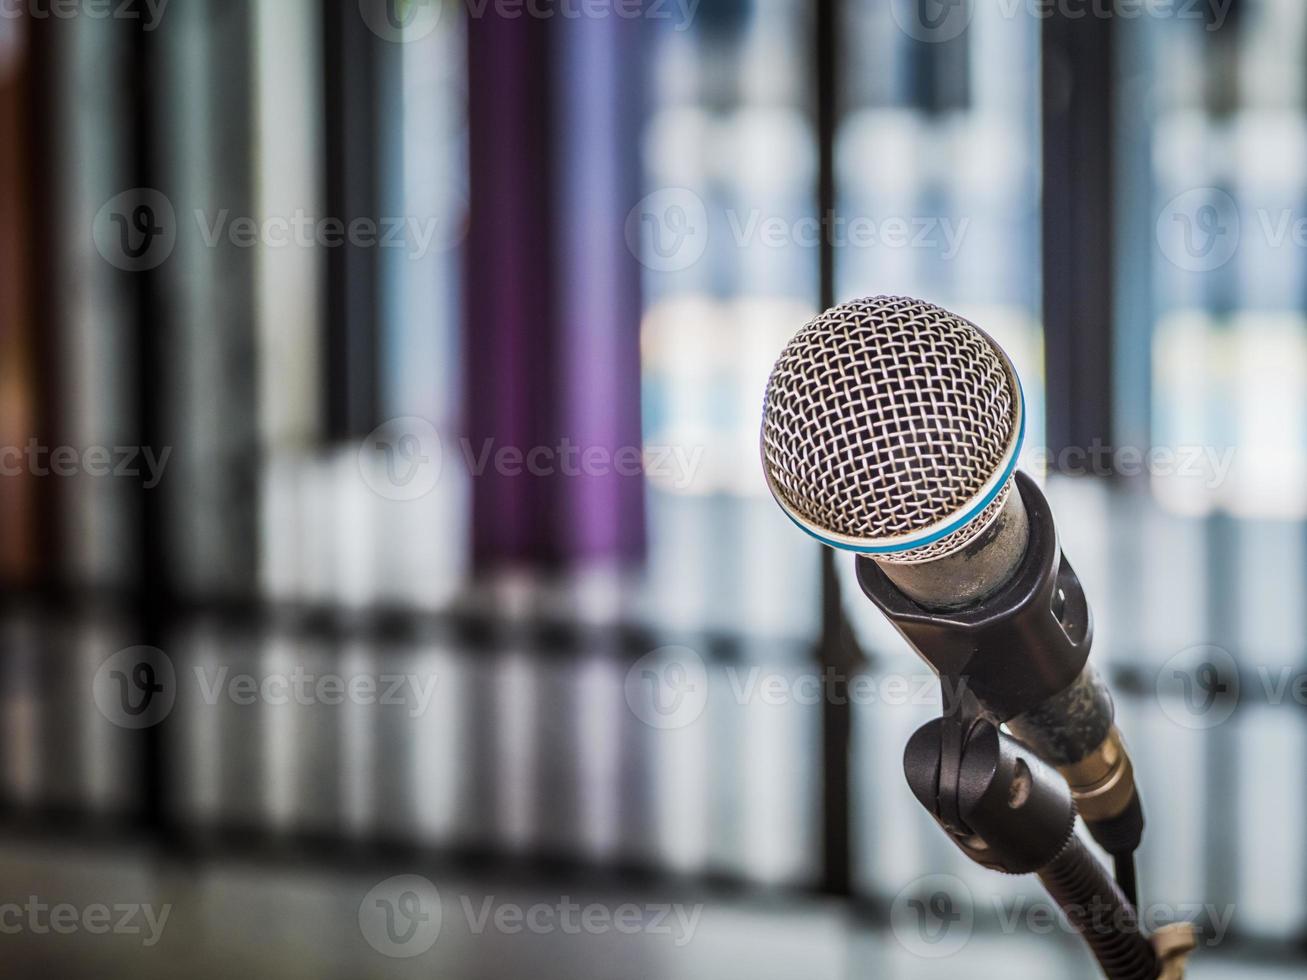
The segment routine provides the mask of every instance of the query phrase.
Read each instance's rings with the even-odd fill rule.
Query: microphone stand
[[[1167,927],[1148,940],[1142,933],[1135,907],[1076,833],[1076,814],[1069,787],[1058,773],[981,713],[974,696],[966,691],[948,714],[923,726],[910,738],[904,757],[905,775],[912,791],[964,854],[983,867],[1009,874],[1034,874],[1090,948],[1107,980],[1183,980],[1187,956],[1195,946],[1192,927],[1184,922]]]
[[[1134,893],[1133,854],[1144,833],[1144,819],[1128,759],[1115,728],[1110,695],[1088,664],[1094,622],[1079,579],[1061,553],[1048,501],[1025,473],[1015,477],[1030,523],[1029,543],[1013,578],[978,604],[950,610],[927,609],[908,598],[866,554],[856,558],[857,580],[868,597],[938,675],[946,693],[956,693],[943,716],[919,729],[909,740],[902,767],[913,793],[961,850],[977,864],[1009,874],[1034,874],[1088,944],[1108,980],[1178,980],[1195,943],[1192,925],[1167,926],[1149,939],[1141,932]],[[1114,856],[1119,872],[1116,882],[1076,833],[1077,815],[1101,846]]]
[[[856,570],[861,589],[938,674],[945,692],[957,692],[943,717],[926,724],[910,738],[904,757],[905,774],[914,794],[968,857],[986,867],[1012,874],[1034,873],[1090,947],[1108,980],[1174,980],[1183,977],[1185,958],[1194,947],[1193,927],[1181,923],[1147,939],[1138,926],[1132,856],[1142,837],[1144,821],[1129,762],[1114,727],[1110,696],[1087,663],[1092,639],[1092,616],[1078,578],[1060,551],[1050,509],[1034,482],[1018,471],[1015,482],[1029,517],[1030,535],[1025,555],[1009,583],[976,605],[954,610],[930,610],[909,599],[865,554],[857,557]],[[1076,834],[1078,805],[1087,830],[1115,857],[1122,875],[1115,881]],[[1104,794],[1130,795],[1106,808]],[[1111,750],[1109,759],[1094,750],[1101,745]]]

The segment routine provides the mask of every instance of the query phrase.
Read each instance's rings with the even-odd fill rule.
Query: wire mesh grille
[[[827,311],[806,324],[783,351],[772,372],[765,394],[762,437],[764,462],[773,487],[791,512],[808,524],[834,534],[859,539],[890,539],[924,530],[952,516],[975,495],[1003,464],[1016,418],[1017,393],[999,350],[975,325],[936,306],[911,298],[882,296],[854,301]],[[929,548],[930,554],[944,554],[965,542],[996,516],[1006,496],[1005,490],[977,521]],[[925,551],[914,551],[910,560],[923,560]]]

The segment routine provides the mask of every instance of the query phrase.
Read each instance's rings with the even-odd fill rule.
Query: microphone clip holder
[[[1172,980],[1182,976],[1193,935],[1182,928],[1161,930],[1150,940],[1140,930],[1130,884],[1115,882],[1076,834],[1077,800],[1085,807],[1086,825],[1100,843],[1120,845],[1113,853],[1132,853],[1144,826],[1126,755],[1114,727],[1111,696],[1088,663],[1093,631],[1092,614],[1080,581],[1059,547],[1050,507],[1034,481],[1018,471],[1015,482],[1029,517],[1030,539],[1013,578],[977,604],[961,609],[927,610],[899,590],[873,560],[859,555],[855,568],[860,587],[905,638],[935,670],[946,693],[946,714],[917,730],[904,752],[905,775],[915,796],[968,857],[984,867],[1010,874],[1034,873],[1090,947],[1109,980]],[[1109,795],[1119,787],[1130,795],[1125,809]],[[1013,651],[1025,651],[1020,670],[1013,670]]]
[[[1037,874],[1072,926],[1083,936],[1109,980],[1157,980],[1183,977],[1184,957],[1192,947],[1176,932],[1159,933],[1152,942],[1142,934],[1134,907],[1076,834],[1076,812],[1070,789],[1058,772],[980,713],[974,698],[964,696],[951,712],[922,726],[909,740],[904,757],[905,776],[913,793],[963,852],[981,866],[1007,874]]]

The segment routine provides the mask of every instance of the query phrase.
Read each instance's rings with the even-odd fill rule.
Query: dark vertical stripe
[[[848,896],[852,890],[851,788],[850,755],[852,716],[847,692],[848,674],[854,660],[851,634],[842,609],[833,550],[821,548],[821,626],[818,657],[823,667],[832,668],[826,676],[834,678],[822,703],[822,809],[823,850],[822,889],[831,895]],[[836,23],[840,13],[839,0],[818,0],[816,8],[815,51],[817,130],[819,158],[817,196],[819,213],[827,227],[819,251],[820,306],[824,309],[835,305],[835,258],[832,222],[837,202],[834,151],[838,120],[837,89],[839,77]]]
[[[222,508],[222,526],[226,539],[218,565],[190,581],[209,581],[209,587],[231,596],[255,595],[259,580],[260,489],[258,348],[254,289],[242,289],[242,284],[256,282],[258,251],[224,246],[213,253],[211,273],[222,302],[222,351],[219,365],[224,390],[222,419],[205,418],[202,423],[224,433],[219,457],[201,462],[221,485],[220,495],[206,498]],[[256,134],[248,108],[256,103],[252,0],[209,0],[210,77],[200,81],[209,89],[209,117],[214,130],[214,145],[225,149],[209,166],[221,175],[211,190],[221,207],[231,207],[234,213],[256,213],[254,158]],[[169,513],[179,514],[195,503],[173,501]]]
[[[1240,758],[1238,741],[1245,713],[1236,709],[1229,722],[1207,730],[1205,769],[1209,776],[1204,787],[1202,805],[1195,810],[1206,818],[1202,836],[1206,858],[1204,899],[1217,907],[1238,901],[1240,848],[1246,844],[1239,837],[1240,774],[1245,768],[1245,761]],[[1219,514],[1206,521],[1208,633],[1212,644],[1232,652],[1237,663],[1240,658],[1238,639],[1245,631],[1241,629],[1237,586],[1240,571],[1237,523],[1228,516]]]
[[[400,113],[400,106],[382,106],[378,99],[379,59],[391,53],[397,58],[399,45],[383,41],[370,32],[355,3],[323,0],[324,133],[326,218],[348,225],[354,221],[379,221],[376,155],[381,144],[377,131]],[[327,249],[327,308],[325,312],[324,402],[327,439],[347,440],[366,436],[381,420],[377,387],[378,367],[379,259],[377,247],[358,247],[347,241]]]
[[[53,381],[59,377],[63,355],[58,276],[41,272],[59,268],[56,229],[60,227],[59,175],[61,171],[57,134],[61,124],[58,93],[63,82],[58,63],[60,50],[59,37],[69,35],[65,24],[54,19],[26,19],[27,36],[27,85],[26,89],[30,214],[45,216],[30,223],[27,240],[31,281],[31,315],[34,326],[36,383],[36,431],[32,434],[44,446],[62,445],[61,397]],[[62,556],[66,554],[58,516],[67,512],[62,502],[67,481],[45,479],[37,495],[35,545],[37,550],[36,581],[44,590],[57,591],[67,583]]]
[[[927,41],[914,39],[909,42],[912,103],[928,113],[937,114],[968,109],[970,104],[970,31],[964,31],[959,36],[943,41]]]
[[[1112,124],[1112,37],[1115,18],[1070,18],[1059,12],[1044,20],[1042,31],[1043,233],[1043,281],[1048,444],[1053,454],[1066,447],[1086,447],[1112,436],[1113,230],[1114,144]]]
[[[29,209],[25,99],[30,67],[22,40],[26,24],[15,20],[0,25],[0,35],[8,40],[9,54],[0,56],[4,69],[0,74],[0,394],[6,409],[0,416],[0,443],[5,453],[23,446],[34,434],[37,377],[33,369],[33,346],[34,330],[29,292],[31,275],[27,251],[32,215]],[[38,485],[31,474],[17,475],[0,475],[0,584],[30,586],[35,556],[33,528]]]
[[[161,447],[165,444],[163,384],[167,369],[164,356],[165,302],[161,272],[157,270],[121,274],[133,277],[135,424],[140,446]],[[166,571],[165,514],[161,498],[163,485],[147,490],[143,475],[136,497],[135,517],[138,581],[135,615],[137,643],[165,650],[165,629],[171,599]],[[131,22],[123,22],[131,33],[131,80],[135,125],[129,127],[129,159],[135,187],[160,188],[163,176],[158,165],[159,115],[157,99],[162,79],[160,50],[163,34],[140,30]],[[142,746],[142,816],[148,828],[161,835],[166,828],[166,722],[140,731]]]
[[[1113,356],[1113,444],[1120,446],[1134,446],[1146,451],[1152,444],[1152,330],[1158,314],[1158,300],[1153,281],[1153,259],[1156,252],[1153,163],[1154,140],[1151,122],[1154,109],[1149,100],[1141,97],[1149,71],[1149,36],[1147,31],[1131,30],[1120,33],[1115,52],[1118,79],[1127,80],[1115,87],[1111,95],[1115,102],[1119,185],[1117,197],[1117,227],[1112,231],[1116,241]]]
[[[520,458],[508,468],[496,466],[493,454],[505,449],[525,454],[535,447],[559,445],[556,373],[559,362],[556,290],[554,280],[553,170],[549,152],[553,102],[548,65],[549,21],[485,17],[468,19],[470,186],[470,228],[465,250],[464,344],[465,366],[464,434],[475,458],[489,451],[484,471],[472,479],[473,562],[479,569],[504,561],[528,561],[538,566],[557,563],[563,555],[558,522],[560,481],[552,476],[527,474]]]
[[[836,28],[838,0],[818,0],[816,8],[815,43],[816,100],[818,155],[818,181],[817,192],[819,213],[828,226],[819,250],[819,305],[823,310],[835,305],[835,255],[831,223],[835,213],[836,199],[834,144],[838,121],[837,114],[838,82]]]

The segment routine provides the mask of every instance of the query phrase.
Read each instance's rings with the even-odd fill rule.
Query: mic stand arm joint
[[[1067,783],[1051,766],[981,713],[977,700],[966,690],[947,716],[929,722],[911,737],[904,753],[905,776],[915,796],[968,857],[984,867],[1010,874],[1034,873],[1090,947],[1108,980],[1173,980],[1183,975],[1184,957],[1192,947],[1178,932],[1161,931],[1152,943],[1142,934],[1134,907],[1075,832],[1077,812]]]

